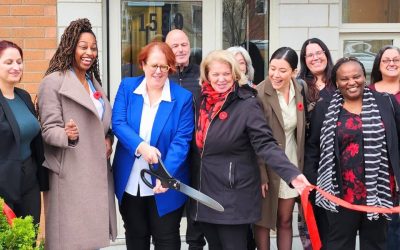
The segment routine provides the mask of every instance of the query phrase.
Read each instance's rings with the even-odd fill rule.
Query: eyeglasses
[[[145,64],[148,65],[153,72],[154,72],[158,69],[156,68],[159,68],[161,72],[165,73],[169,71],[170,67],[171,66],[165,65],[161,65],[153,64],[151,65]]]
[[[400,63],[400,59],[396,58],[392,59],[384,59],[380,61],[384,64],[391,64],[389,63],[393,62],[393,64],[398,64]]]
[[[309,53],[304,56],[309,59],[310,59],[314,57],[314,56],[318,58],[326,52],[322,50],[321,51],[317,51],[314,53]]]

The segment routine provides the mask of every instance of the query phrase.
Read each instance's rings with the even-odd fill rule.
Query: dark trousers
[[[31,157],[22,162],[21,198],[18,202],[12,203],[7,202],[7,205],[13,210],[17,217],[24,217],[29,215],[33,217],[34,223],[35,225],[39,224],[40,220],[41,204],[40,190],[38,182],[37,173],[37,167],[32,158]]]
[[[130,250],[146,250],[150,249],[150,236],[152,236],[156,250],[179,250],[181,245],[179,228],[184,206],[176,210],[161,217],[158,214],[156,202],[154,196],[143,197],[137,196],[133,196],[127,193],[124,193],[120,207],[120,211],[124,224],[127,249]]]
[[[387,245],[387,249],[390,250],[398,250],[400,247],[400,219],[399,214],[395,214],[391,215],[392,220],[388,223],[388,230]]]
[[[209,246],[209,250],[247,250],[247,239],[249,228],[249,224],[232,225],[228,225],[214,224],[201,222],[200,224],[202,229],[204,233]]]
[[[326,215],[329,226],[329,230],[325,238],[325,245],[322,249],[331,250],[355,250],[357,232],[359,232],[360,245],[360,249],[367,250],[386,250],[387,220],[382,216],[377,220],[371,221],[367,219],[367,214],[365,213],[349,210],[345,208],[339,207],[337,213],[326,211]]]
[[[190,214],[189,201],[186,205],[187,228],[186,233],[186,242],[189,246],[189,250],[202,250],[206,243],[204,236],[204,235],[199,224],[199,222],[197,222],[192,219],[191,220]]]

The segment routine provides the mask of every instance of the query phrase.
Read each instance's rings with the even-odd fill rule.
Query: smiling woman
[[[147,181],[155,185],[153,189],[149,188],[140,177],[141,169],[149,169],[149,164],[158,164],[158,156],[162,159],[168,172],[175,178],[187,185],[189,178],[189,169],[187,157],[194,127],[192,94],[168,78],[169,74],[175,72],[175,55],[167,43],[153,42],[141,49],[137,59],[144,72],[144,76],[124,78],[120,85],[115,100],[112,119],[113,130],[118,139],[113,165],[115,184],[115,191],[124,224],[127,248],[128,250],[135,249],[143,250],[150,249],[150,238],[152,237],[156,249],[180,249],[180,243],[179,227],[186,197],[182,194],[163,187],[158,179],[147,177]]]
[[[50,170],[50,191],[45,194],[46,210],[46,248],[53,249],[96,249],[110,245],[110,237],[115,240],[116,232],[116,219],[113,186],[110,162],[112,147],[113,136],[109,133],[111,120],[111,107],[106,95],[102,88],[99,74],[97,43],[96,38],[88,19],[79,19],[70,23],[61,38],[60,44],[41,83],[38,97],[39,111],[45,145],[45,161],[44,166]]]
[[[340,58],[332,69],[332,81],[336,83],[338,87],[332,98],[319,101],[316,106],[310,125],[310,136],[306,145],[305,168],[304,172],[313,184],[316,184],[329,193],[339,197],[352,204],[385,207],[393,207],[396,199],[396,182],[400,181],[399,154],[400,108],[394,97],[371,90],[365,86],[366,73],[363,65],[357,58]],[[317,193],[315,203],[324,210],[329,229],[319,227],[324,249],[355,249],[357,231],[359,234],[361,248],[386,249],[386,226],[389,216],[384,214],[364,213],[354,211],[337,206]]]
[[[247,235],[250,224],[260,221],[262,192],[257,161],[257,155],[287,183],[293,185],[299,192],[308,182],[300,172],[288,159],[282,150],[278,146],[267,124],[260,102],[255,98],[258,92],[247,84],[247,79],[241,70],[239,64],[231,52],[218,50],[210,53],[204,59],[201,64],[202,101],[201,101],[195,140],[201,156],[201,163],[200,168],[195,176],[198,190],[217,200],[226,209],[223,213],[212,210],[200,203],[192,204],[191,211],[192,218],[199,222],[209,245],[210,249],[247,249]]]
[[[44,160],[42,138],[40,131],[40,127],[34,107],[29,93],[22,89],[16,87],[23,75],[23,51],[18,45],[10,41],[2,40],[0,43],[0,132],[1,136],[0,145],[0,195],[5,201],[7,205],[13,209],[18,217],[32,216],[34,220],[34,224],[38,224],[40,219],[40,190],[48,190],[48,180],[45,169],[41,166]]]
[[[268,78],[257,86],[258,96],[263,105],[265,116],[268,124],[271,128],[273,135],[291,162],[302,171],[303,169],[303,161],[305,134],[305,116],[302,89],[295,78],[298,61],[298,57],[295,51],[288,47],[281,47],[272,54],[269,64]],[[279,249],[292,249],[292,215],[295,203],[295,199],[298,195],[296,191],[288,187],[286,183],[270,169],[266,168],[265,164],[260,164],[263,197],[262,206],[262,219],[255,224],[255,236],[258,249],[262,250],[269,249],[270,241],[269,234],[271,229],[277,231],[278,236],[278,240],[277,244]]]

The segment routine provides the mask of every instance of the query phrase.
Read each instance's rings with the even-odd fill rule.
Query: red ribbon
[[[3,205],[3,213],[6,217],[9,224],[10,225],[12,225],[12,222],[13,220],[16,216],[12,209],[5,203]]]
[[[314,250],[318,250],[321,249],[321,243],[319,234],[316,223],[312,206],[309,200],[309,193],[314,189],[327,199],[331,201],[340,206],[353,210],[370,213],[384,213],[389,214],[396,213],[400,213],[400,206],[395,207],[391,208],[385,208],[372,206],[360,205],[355,205],[341,199],[335,196],[324,191],[316,186],[310,185],[305,188],[301,195],[301,200],[303,211],[307,226],[310,236],[311,243]]]

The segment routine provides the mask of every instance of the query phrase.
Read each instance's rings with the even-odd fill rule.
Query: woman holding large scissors
[[[129,249],[150,249],[150,235],[154,239],[155,249],[180,249],[180,242],[179,227],[186,196],[171,189],[169,190],[161,186],[161,182],[146,175],[155,186],[152,190],[140,178],[141,169],[149,169],[149,164],[158,163],[158,155],[162,159],[169,173],[175,178],[184,183],[188,182],[189,170],[186,160],[194,127],[192,100],[192,94],[178,85],[169,81],[168,74],[175,71],[175,56],[167,44],[159,42],[152,42],[142,49],[137,58],[144,72],[144,76],[125,78],[120,85],[114,104],[112,122],[114,134],[119,138],[113,164],[115,184],[115,190],[120,206],[120,210],[124,223],[127,247]]]

